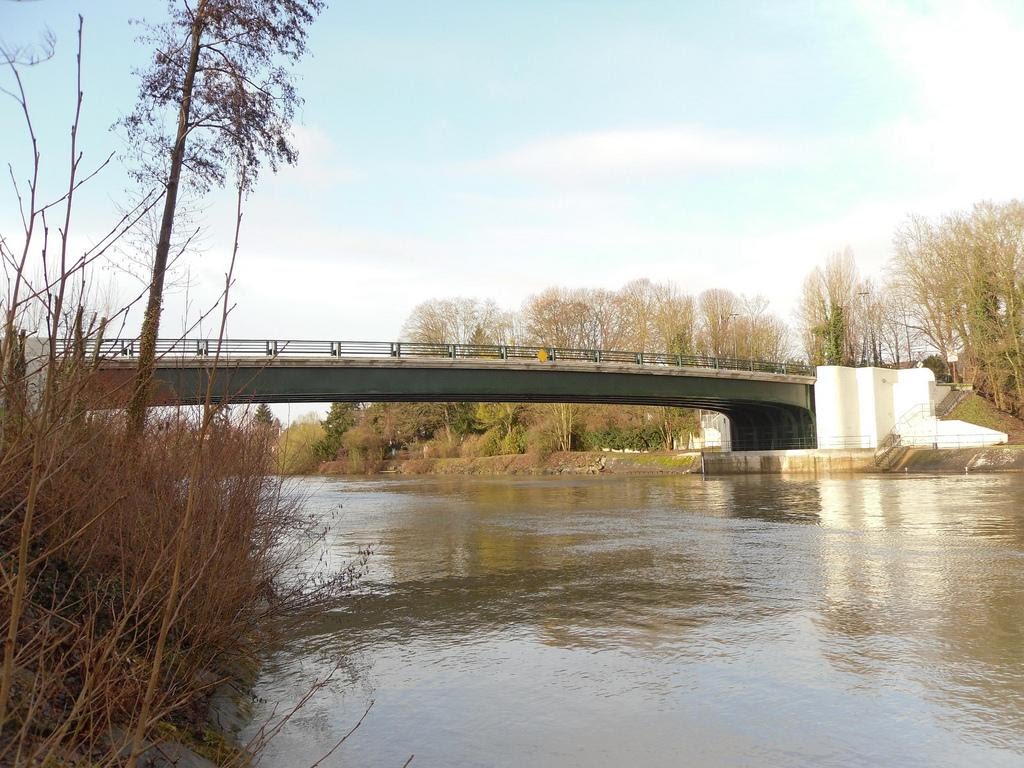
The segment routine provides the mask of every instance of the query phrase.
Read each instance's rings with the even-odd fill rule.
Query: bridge
[[[178,339],[158,341],[155,404],[202,404],[208,392],[213,402],[249,403],[354,402],[549,402],[604,403],[687,407],[717,411],[729,416],[733,450],[760,450],[815,446],[814,369],[798,364],[697,356],[529,346],[290,340]],[[137,339],[112,339],[99,342],[100,376],[107,388],[129,388],[139,343]]]

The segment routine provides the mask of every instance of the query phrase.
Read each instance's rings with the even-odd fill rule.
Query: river
[[[1024,766],[1024,476],[986,476],[729,477],[438,478],[292,481],[291,489],[307,495],[307,509],[331,526],[328,555],[338,563],[369,543],[375,549],[356,593],[272,656],[257,687],[257,721],[291,706],[315,677],[335,669],[333,678],[282,730],[261,761],[268,768],[313,765],[374,705],[360,727],[322,765],[383,767],[432,766]]]

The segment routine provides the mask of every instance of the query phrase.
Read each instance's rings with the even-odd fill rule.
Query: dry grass
[[[1024,421],[1012,415],[999,410],[988,400],[977,394],[971,394],[959,404],[946,418],[961,420],[1007,433],[1010,444],[1019,444],[1024,443]]]

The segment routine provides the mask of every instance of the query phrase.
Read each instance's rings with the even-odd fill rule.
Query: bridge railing
[[[657,367],[688,367],[812,376],[814,370],[806,364],[676,354],[516,345],[320,340],[238,339],[211,339],[184,338],[180,339],[158,339],[156,346],[157,357],[209,358],[218,355],[223,359],[242,359],[286,357],[323,358],[380,357],[518,360],[547,361],[556,366],[558,362],[615,363]],[[99,342],[87,343],[89,353],[102,358],[133,358],[138,354],[139,344],[138,339],[105,339]]]

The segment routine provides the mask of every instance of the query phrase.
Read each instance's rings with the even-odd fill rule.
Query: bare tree
[[[604,289],[592,289],[586,291],[586,299],[590,313],[590,335],[595,348],[606,349],[617,349],[624,348],[627,344],[627,320],[622,310],[618,295],[614,292]]]
[[[852,250],[848,249],[831,255],[823,268],[817,267],[805,278],[797,317],[807,357],[812,364],[843,365],[853,364],[857,358],[858,287],[859,276]]]
[[[674,284],[666,283],[657,286],[657,299],[653,322],[655,343],[656,347],[653,351],[679,355],[694,354],[697,349],[696,333],[697,329],[696,304],[693,297],[680,291]]]
[[[738,342],[736,320],[741,315],[742,303],[740,297],[730,291],[723,289],[709,289],[698,295],[697,308],[699,323],[698,346],[701,354],[714,357],[736,357]]]
[[[924,335],[928,342],[944,356],[959,347],[958,319],[963,316],[962,278],[962,254],[940,224],[933,224],[923,217],[912,216],[897,231],[894,238],[894,252],[895,286],[906,300],[905,311],[909,310],[907,320]]]
[[[579,404],[571,403],[545,403],[542,407],[552,422],[550,427],[554,435],[556,450],[566,452],[572,451],[580,417],[584,407]]]
[[[1000,409],[1024,413],[1024,220],[1024,203],[1013,201],[1000,205],[983,201],[970,210],[951,214],[933,222],[920,217],[911,217],[896,234],[895,272],[906,299],[909,320],[944,359],[956,351],[961,359],[961,372]]]
[[[511,331],[511,318],[492,299],[482,301],[470,298],[457,297],[445,299],[432,299],[421,303],[413,309],[403,326],[401,334],[403,339],[416,342],[470,344],[503,344],[509,342]]]
[[[625,345],[631,350],[643,352],[670,352],[676,354],[686,354],[694,351],[695,307],[693,298],[681,292],[677,285],[671,282],[655,283],[647,279],[638,279],[628,283],[617,293],[625,331]]]
[[[631,281],[620,289],[618,297],[626,331],[626,345],[632,350],[640,352],[663,351],[652,349],[657,343],[656,317],[658,310],[661,289],[648,279],[644,278]]]
[[[533,344],[568,348],[600,348],[602,341],[600,332],[601,326],[589,303],[589,292],[585,289],[571,289],[552,287],[530,297],[525,302],[522,311],[522,325],[528,341]]]
[[[169,0],[169,20],[148,26],[144,40],[155,49],[152,62],[140,75],[140,91],[136,110],[121,122],[138,154],[140,179],[157,182],[164,189],[164,204],[140,342],[138,375],[129,413],[130,426],[138,433],[144,425],[146,403],[154,366],[165,279],[172,243],[179,190],[184,181],[201,191],[224,183],[226,168],[240,157],[248,170],[244,181],[250,189],[264,160],[274,169],[281,163],[294,163],[298,157],[289,137],[290,124],[299,98],[284,63],[297,61],[305,51],[307,28],[323,7],[325,0],[196,0],[194,6],[185,0]]]
[[[186,188],[180,191],[175,216],[175,222],[164,279],[164,296],[174,291],[187,291],[192,287],[191,273],[188,262],[189,256],[202,252],[204,245],[203,229],[201,225],[203,211],[202,202],[195,191]],[[128,277],[141,288],[148,289],[152,279],[153,261],[159,242],[162,218],[162,211],[159,206],[150,209],[107,260],[111,270]]]
[[[907,295],[901,290],[898,283],[891,277],[886,280],[881,291],[882,295],[879,301],[881,315],[879,329],[880,344],[882,361],[900,367],[903,362],[912,360],[914,345],[920,346],[920,331],[910,325],[911,310]]]
[[[765,297],[758,295],[751,298],[740,296],[740,311],[734,323],[734,330],[736,337],[736,353],[739,358],[778,362],[783,362],[791,357],[790,333],[784,322],[769,311],[769,302]]]

